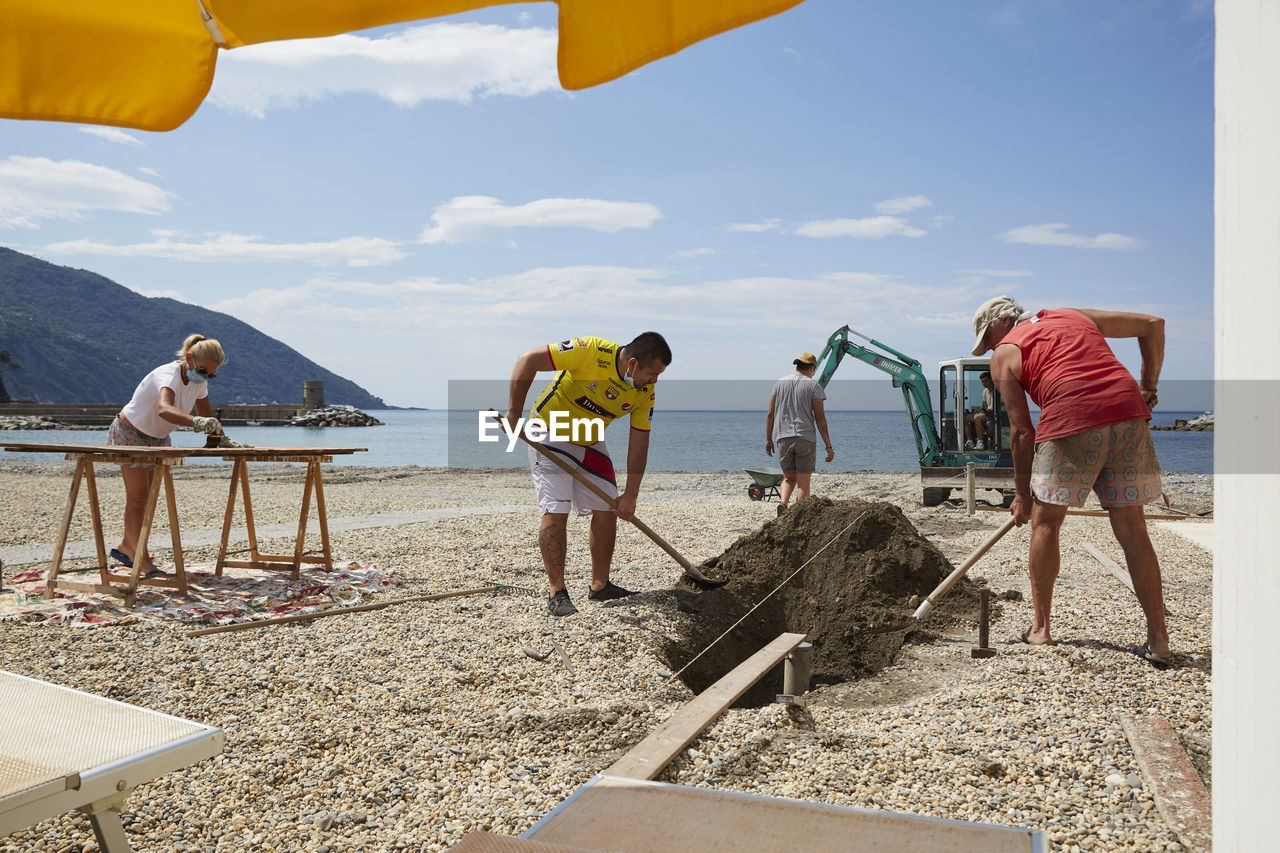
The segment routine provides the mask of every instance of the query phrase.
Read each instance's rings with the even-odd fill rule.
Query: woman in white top
[[[214,377],[226,358],[218,341],[195,334],[188,337],[176,354],[177,359],[153,370],[140,382],[129,402],[114,420],[107,434],[106,445],[145,446],[171,446],[170,432],[178,426],[188,426],[212,435],[221,434],[222,428],[209,401],[206,382]],[[126,494],[123,536],[118,547],[110,551],[112,558],[128,567],[132,567],[148,494],[155,471],[153,465],[121,465]],[[162,573],[153,563],[149,554],[143,554],[139,568],[144,577]],[[193,405],[198,415],[190,415]]]

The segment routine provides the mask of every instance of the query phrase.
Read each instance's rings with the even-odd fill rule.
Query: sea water
[[[521,443],[508,453],[506,436],[494,429],[498,442],[480,443],[477,411],[409,410],[369,410],[385,425],[372,427],[228,427],[228,435],[236,441],[260,447],[302,447],[365,448],[362,452],[334,457],[334,464],[387,467],[404,466],[473,468],[527,467],[527,450]],[[776,467],[776,458],[765,455],[765,413],[761,411],[658,411],[650,436],[648,471],[736,471],[748,467]],[[819,458],[818,471],[918,471],[916,443],[906,413],[899,411],[827,411],[829,430],[836,456],[830,464]],[[1163,470],[1184,473],[1213,473],[1213,432],[1152,431]],[[105,441],[105,430],[0,431],[0,442],[100,445]],[[607,430],[606,441],[617,466],[624,469],[629,431],[625,420]],[[176,446],[203,447],[203,434],[176,430],[171,437]],[[54,461],[62,456],[48,453],[3,453],[0,460]],[[1171,425],[1175,419],[1191,419],[1202,412],[1157,412],[1153,416],[1153,425]],[[217,460],[189,460],[190,464],[221,463]]]

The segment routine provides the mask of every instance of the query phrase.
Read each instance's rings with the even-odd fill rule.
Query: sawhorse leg
[[[305,536],[310,507],[310,500],[313,489],[315,494],[318,520],[322,542],[322,564],[326,572],[332,572],[332,558],[322,480],[321,463],[319,459],[308,459],[297,537],[292,562],[292,579],[297,581],[300,568],[304,559]],[[307,562],[317,562],[314,558]]]
[[[247,463],[244,459],[238,458],[233,461],[233,466],[218,557],[215,569],[215,575],[221,578],[224,566],[228,565],[227,556],[228,543],[234,512],[236,492],[240,488],[244,508],[245,520],[250,546],[250,561],[254,563],[261,561],[257,546],[247,469]]]
[[[180,538],[179,522],[171,464],[164,464],[162,469],[167,500],[167,506],[171,536],[171,541],[175,566],[175,578],[179,593],[184,596],[188,595],[188,591],[184,560]]]
[[[85,456],[78,457],[54,551],[43,594],[44,600],[52,600],[54,596],[59,572],[79,491],[80,483],[85,471],[91,464]]]
[[[318,522],[322,539],[323,565],[326,571],[330,573],[333,569],[331,549],[327,520],[327,516],[322,481],[321,464],[319,460],[315,460],[309,464],[314,467],[314,477]]]
[[[291,580],[298,580],[304,550],[306,530],[310,507],[310,500],[318,467],[318,463],[309,460],[304,481],[304,485],[298,529],[292,563]]]
[[[107,559],[98,494],[96,487],[95,467],[91,458],[86,457],[85,474],[85,484],[88,492],[97,558],[101,582],[105,584],[109,583]]]
[[[165,481],[164,473],[158,471],[153,474],[145,506],[132,566],[129,575],[130,580],[124,591],[124,602],[126,607],[133,607],[139,585],[142,558],[147,552],[148,542],[160,489]]]

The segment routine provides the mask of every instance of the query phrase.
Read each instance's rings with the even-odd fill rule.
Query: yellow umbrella
[[[523,0],[118,0],[0,0],[0,117],[92,123],[161,131],[176,128],[195,112],[211,87],[218,51],[266,41],[318,37],[512,3]],[[786,10],[802,0],[559,0],[559,77],[565,89],[580,89],[606,82],[713,35]]]

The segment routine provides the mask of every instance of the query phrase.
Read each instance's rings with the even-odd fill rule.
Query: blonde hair
[[[180,350],[175,353],[180,359],[189,354],[200,360],[213,361],[220,365],[225,362],[225,356],[220,344],[217,340],[207,339],[201,334],[192,334],[186,338]]]

